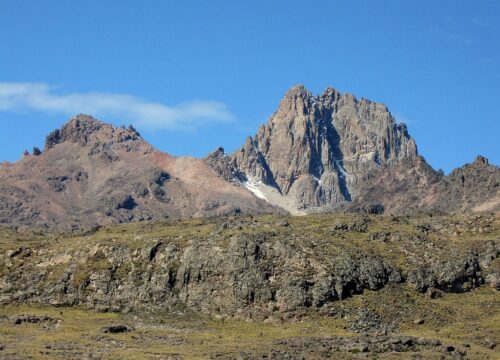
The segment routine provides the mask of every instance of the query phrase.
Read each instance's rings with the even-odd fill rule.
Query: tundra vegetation
[[[496,359],[500,337],[500,259],[500,218],[499,214],[386,216],[337,213],[308,215],[301,217],[274,215],[175,220],[112,225],[67,233],[0,226],[0,358],[11,359],[124,359],[168,359],[213,358],[218,359],[293,358]]]

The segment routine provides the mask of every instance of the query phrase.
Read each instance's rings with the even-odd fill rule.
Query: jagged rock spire
[[[356,193],[356,187],[360,176],[386,164],[397,163],[417,156],[417,149],[404,124],[397,124],[385,105],[362,99],[358,100],[351,94],[342,94],[330,86],[319,96],[314,96],[302,85],[295,85],[286,92],[277,110],[255,136],[247,140],[244,146],[234,154],[234,162],[241,172],[266,184],[273,186],[282,194],[292,197],[294,202],[308,206],[318,206],[349,201]]]

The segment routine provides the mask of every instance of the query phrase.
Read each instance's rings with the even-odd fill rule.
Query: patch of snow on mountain
[[[243,185],[256,196],[267,201],[269,200],[265,196],[259,188],[263,185],[261,181],[254,181],[253,179],[249,178],[248,179],[248,180],[243,182]]]
[[[342,176],[346,178],[349,178],[349,175],[344,168],[341,163],[341,161],[337,160],[336,163],[339,170]]]

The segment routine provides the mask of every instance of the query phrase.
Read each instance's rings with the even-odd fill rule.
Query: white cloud
[[[90,114],[105,121],[111,119],[129,122],[144,128],[157,129],[180,129],[193,128],[202,124],[216,122],[229,122],[234,118],[224,103],[205,101],[196,101],[183,103],[176,106],[171,106],[160,103],[151,102],[132,95],[94,92],[62,94],[58,92],[56,87],[41,83],[10,83],[0,82],[0,111],[9,112],[18,112],[39,111],[63,114],[69,116],[81,113]]]

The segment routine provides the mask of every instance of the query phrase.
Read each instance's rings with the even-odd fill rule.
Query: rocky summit
[[[248,138],[243,146],[233,154],[225,156],[220,148],[205,159],[223,178],[241,183],[259,197],[294,214],[334,210],[400,213],[414,211],[442,211],[449,212],[473,210],[500,210],[500,169],[481,157],[474,163],[473,168],[483,167],[476,172],[467,166],[462,170],[456,170],[447,177],[432,168],[418,152],[415,141],[409,134],[405,124],[397,123],[385,105],[347,94],[342,94],[330,87],[316,97],[301,85],[292,87],[285,95],[276,111],[265,125],[261,126],[256,135]],[[450,202],[449,194],[461,194]],[[468,179],[462,181],[461,176]]]
[[[224,181],[203,161],[192,158],[176,158],[155,149],[145,141],[133,127],[118,128],[85,115],[79,115],[47,136],[44,151],[26,155],[15,164],[3,163],[0,168],[0,223],[42,227],[77,228],[114,223],[160,219],[172,217],[209,216],[228,214],[269,212],[275,210],[268,203],[255,197],[243,188]]]

